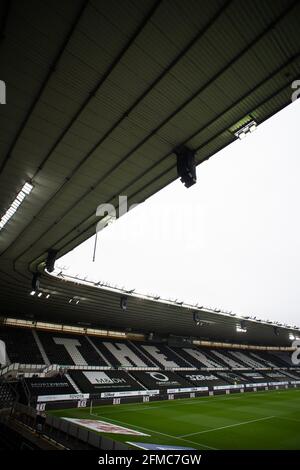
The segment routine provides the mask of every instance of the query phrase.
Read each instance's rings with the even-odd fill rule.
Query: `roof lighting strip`
[[[5,213],[0,220],[0,231],[3,229],[8,222],[14,215],[17,211],[26,197],[30,194],[33,188],[33,185],[28,182],[26,182],[12,203],[9,208]]]

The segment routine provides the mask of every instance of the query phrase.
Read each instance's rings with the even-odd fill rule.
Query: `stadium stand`
[[[228,350],[228,355],[234,356],[236,358],[243,364],[247,367],[254,368],[264,368],[265,366],[266,365],[261,362],[260,362],[255,358],[249,354],[248,355],[243,352],[230,350],[229,352]]]
[[[147,355],[151,357],[152,361],[156,363],[159,367],[164,369],[171,368],[190,367],[190,364],[183,359],[169,347],[159,343],[158,344],[154,343],[148,344],[143,342],[140,346],[147,354]]]
[[[241,374],[236,373],[238,372],[226,371],[218,371],[217,376],[226,384],[239,384],[246,383],[247,381],[247,379]]]
[[[6,383],[1,383],[0,381],[0,408],[4,407],[6,405],[14,402],[15,398],[16,398],[10,385]]]
[[[290,379],[299,380],[300,378],[300,371],[297,372],[296,370],[289,371],[283,370],[285,371],[282,371],[284,375]]]
[[[71,365],[85,366],[89,365],[102,366],[107,366],[107,363],[103,359],[96,351],[88,340],[82,335],[70,335],[57,333],[37,332],[50,364]]]
[[[187,372],[179,372],[178,374],[191,384],[193,387],[207,386],[211,388],[215,385],[224,385],[227,383],[216,374],[212,372],[208,372],[196,370],[195,371]]]
[[[140,390],[142,389],[141,385],[136,381],[127,373],[123,371],[110,370],[102,371],[91,371],[85,370],[79,371],[75,370],[70,372],[70,375],[82,393],[88,393],[99,397],[103,394],[114,392],[119,392],[124,393],[124,392]]]
[[[264,373],[265,378],[266,377],[269,382],[270,380],[270,378],[273,382],[280,381],[278,382],[282,381],[287,380],[287,377],[285,373],[280,371],[267,371],[265,372]]]
[[[175,373],[170,371],[131,371],[131,375],[137,380],[145,386],[148,390],[163,389],[161,390],[172,388],[170,389],[179,388],[190,387],[189,382],[182,377]]]
[[[248,356],[258,360],[259,362],[263,364],[263,367],[274,367],[274,368],[278,367],[282,367],[282,361],[276,360],[275,356],[274,359],[270,353],[266,353],[260,352],[258,353],[248,352]]]
[[[180,354],[190,363],[194,365],[194,367],[199,368],[223,368],[225,364],[223,364],[215,358],[211,358],[208,349],[202,350],[194,348],[185,348],[180,350]]]
[[[252,383],[266,382],[266,378],[262,371],[245,371],[240,375],[243,377],[249,382]]]
[[[40,405],[41,401],[48,408],[65,401],[72,402],[75,407],[78,400],[82,400],[85,407],[88,400],[93,400],[97,403],[112,400],[140,400],[147,395],[153,399],[169,395],[186,396],[190,393],[202,394],[210,392],[217,393],[224,393],[228,390],[237,391],[244,389],[251,390],[257,387],[296,386],[300,383],[300,370],[290,362],[290,352],[222,348],[178,347],[159,342],[136,341],[75,334],[33,329],[2,328],[0,330],[0,337],[6,345],[9,361],[18,363],[0,369],[12,380],[21,377],[19,394],[21,403]],[[1,396],[6,399],[12,396],[9,388],[2,386]],[[24,378],[24,370],[28,371]]]
[[[6,344],[8,363],[37,364],[44,365],[57,364],[61,366],[76,366],[83,367],[88,366],[121,368],[135,368],[178,369],[182,368],[207,369],[272,369],[293,367],[289,353],[283,352],[276,352],[222,349],[201,348],[197,347],[183,348],[174,348],[161,343],[134,342],[127,340],[110,340],[95,336],[88,336],[57,332],[38,331],[33,329],[11,328],[0,327],[0,339]]]
[[[145,355],[138,345],[134,346],[133,344],[128,341],[124,341],[120,340],[114,341],[103,340],[94,336],[91,340],[92,340],[95,345],[100,352],[106,359],[106,361],[114,367],[129,367],[133,366],[138,367],[153,367],[154,363]]]
[[[44,364],[44,361],[33,336],[31,329],[11,328],[13,327],[8,328],[0,327],[0,339],[4,341],[6,347],[8,363]]]
[[[274,352],[271,354],[267,353],[269,358],[269,354],[271,356],[271,360],[275,360],[276,361],[278,365],[277,367],[289,367],[293,366],[291,359],[291,356],[283,352]]]
[[[236,368],[244,368],[248,366],[244,366],[246,365],[241,362],[243,361],[238,361],[222,350],[222,352],[215,350],[211,350],[210,353],[213,357],[217,357],[224,365],[225,367]]]
[[[68,380],[65,376],[58,376],[51,378],[25,378],[24,381],[32,397],[33,396],[43,396],[58,395],[75,394],[76,391]]]

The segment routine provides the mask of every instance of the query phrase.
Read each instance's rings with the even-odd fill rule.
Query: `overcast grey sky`
[[[68,268],[67,272],[135,289],[139,292],[157,294],[163,297],[195,302],[208,307],[216,307],[242,314],[255,315],[259,318],[277,320],[300,326],[300,229],[299,212],[300,190],[300,98],[275,116],[259,126],[255,132],[241,141],[236,141],[197,168],[197,184],[188,190],[178,181],[170,185],[124,216],[99,234],[96,262],[92,262],[94,237],[59,260],[57,264]]]

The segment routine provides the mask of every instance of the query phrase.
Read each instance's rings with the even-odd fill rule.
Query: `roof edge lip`
[[[279,324],[274,321],[253,318],[250,316],[246,316],[207,307],[176,300],[167,299],[149,294],[140,293],[133,289],[128,289],[110,285],[104,282],[95,282],[86,278],[83,279],[78,276],[74,276],[63,273],[63,268],[57,268],[51,273],[45,270],[44,262],[39,265],[39,272],[41,272],[52,278],[63,280],[72,283],[103,291],[114,293],[133,298],[137,300],[143,300],[167,306],[176,307],[188,313],[200,312],[216,316],[229,318],[238,322],[236,323],[242,322],[279,329],[286,332],[295,333],[299,333],[300,327],[296,327],[289,325]]]

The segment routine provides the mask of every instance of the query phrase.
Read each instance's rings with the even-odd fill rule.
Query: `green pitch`
[[[187,447],[199,449],[300,449],[300,390],[290,390],[248,393],[216,396],[147,403],[116,405],[107,405],[94,407],[91,412],[89,408],[53,411],[50,414],[63,417],[100,420],[119,425],[145,433],[150,436],[136,436],[109,434],[104,435],[115,440],[126,442],[144,442]]]

